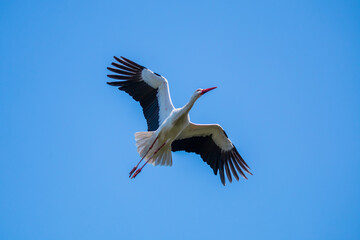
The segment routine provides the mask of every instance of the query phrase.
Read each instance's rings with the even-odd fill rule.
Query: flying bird
[[[141,159],[137,165],[130,172],[129,177],[134,178],[139,174],[146,164],[172,166],[172,152],[180,151],[193,152],[200,155],[203,160],[211,167],[215,175],[219,172],[220,178],[223,185],[225,185],[225,172],[229,182],[232,182],[232,176],[239,181],[239,175],[246,179],[245,171],[252,176],[250,169],[228,137],[220,125],[216,124],[196,124],[191,122],[189,118],[189,112],[192,108],[195,102],[204,94],[216,88],[197,89],[191,97],[189,102],[181,108],[175,108],[171,100],[168,83],[167,79],[159,74],[124,57],[114,57],[117,62],[112,62],[112,67],[106,68],[114,73],[107,76],[118,81],[107,82],[110,86],[115,86],[129,94],[132,98],[140,103],[147,122],[148,131],[135,133],[136,146]],[[138,168],[143,159],[145,162],[142,167]]]

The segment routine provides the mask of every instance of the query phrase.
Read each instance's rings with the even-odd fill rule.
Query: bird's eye
[[[157,73],[154,72],[154,74],[160,77],[161,75]]]

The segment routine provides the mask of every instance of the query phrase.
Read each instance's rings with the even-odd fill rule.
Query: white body
[[[141,132],[135,133],[135,137],[137,144],[139,154],[147,160],[154,165],[163,165],[170,166],[172,165],[171,146],[172,142],[176,140],[196,136],[207,136],[212,135],[214,142],[225,151],[229,150],[233,148],[231,141],[225,136],[221,127],[216,124],[207,124],[201,125],[190,123],[189,113],[195,102],[202,94],[199,88],[193,95],[188,103],[184,107],[176,109],[174,108],[164,120],[158,129],[153,132]],[[150,148],[156,139],[156,142],[150,150]]]
[[[136,133],[135,138],[137,142],[138,151],[141,157],[145,157],[151,164],[156,165],[163,165],[172,166],[171,145],[174,140],[187,128],[190,123],[188,112],[192,108],[193,102],[190,107],[188,103],[183,108],[173,109],[163,121],[159,128],[154,132],[147,132],[145,135],[145,132]],[[156,140],[154,145],[150,150],[150,147],[154,142]],[[157,151],[161,146],[161,149],[154,155],[155,151]],[[161,145],[166,144],[163,146]]]

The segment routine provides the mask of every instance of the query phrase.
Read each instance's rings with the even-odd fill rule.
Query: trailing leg
[[[156,138],[145,154],[134,168],[130,171],[129,175],[129,179],[131,176],[137,168],[142,161],[153,147],[156,142],[158,138],[157,136]]]
[[[151,158],[148,159],[142,167],[137,170],[136,170],[135,174],[131,177],[131,179],[135,178],[141,171],[148,162],[153,158],[166,143],[166,142],[162,144],[154,153],[151,157]]]

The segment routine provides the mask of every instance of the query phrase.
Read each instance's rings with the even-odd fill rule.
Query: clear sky
[[[116,1],[112,0],[86,1],[3,1],[0,6],[0,239],[22,240],[107,239],[231,239],[360,239],[360,1],[176,1]],[[130,180],[127,175],[139,158],[135,148],[134,132],[146,130],[146,124],[139,105],[126,94],[106,84],[109,65],[114,55],[127,57],[168,78],[173,103],[177,107],[183,106],[197,88],[219,87],[201,98],[190,113],[193,123],[220,123],[253,171],[254,175],[223,187],[218,176],[197,155],[180,152],[174,153],[172,168],[147,166],[135,180]]]

